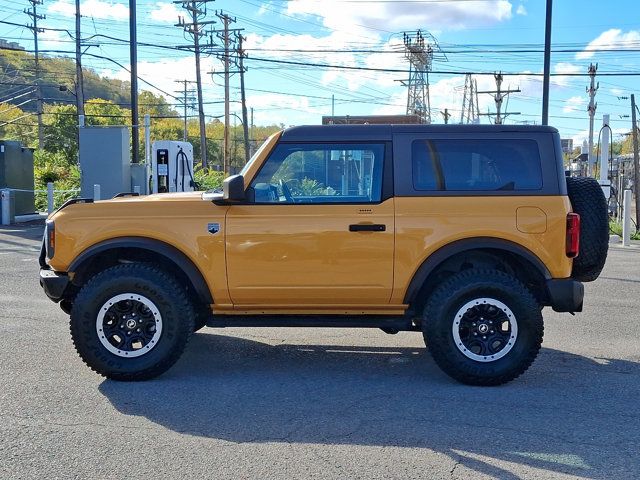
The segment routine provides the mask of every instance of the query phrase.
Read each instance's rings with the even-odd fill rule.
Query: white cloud
[[[329,107],[320,107],[311,105],[309,98],[302,96],[298,97],[290,95],[274,94],[256,94],[247,96],[247,105],[255,109],[254,118],[254,123],[263,125],[280,124],[287,126],[297,124],[310,123],[309,117],[313,115],[317,115],[317,120],[311,123],[320,123],[321,116],[330,114]]]
[[[525,5],[520,4],[517,8],[516,13],[518,15],[526,16],[528,12],[524,6]]]
[[[353,2],[347,3],[336,0],[327,0],[320,2],[316,0],[300,0],[287,3],[286,14],[299,16],[314,15],[322,17],[324,26],[333,30],[354,31],[360,32],[362,28],[378,29],[384,32],[421,28],[433,29],[463,29],[469,26],[490,26],[512,18],[512,2],[505,0],[491,0],[472,2],[444,2],[432,3],[426,8],[421,2],[383,2],[373,3]]]
[[[99,0],[86,0],[80,4],[80,10],[82,15],[101,19],[126,20],[129,18],[129,10],[127,6],[121,3],[111,2]],[[48,7],[48,13],[57,13],[69,17],[75,16],[75,4],[68,0],[59,0]]]
[[[68,36],[62,32],[53,30],[46,30],[39,35],[39,39],[42,43],[42,46],[46,47],[57,48],[66,43],[65,40],[71,40]]]
[[[173,3],[156,2],[156,8],[150,12],[151,19],[160,22],[173,23],[177,23],[180,12]]]
[[[589,129],[586,129],[573,134],[572,133],[571,139],[572,137],[573,141],[574,148],[578,147],[582,147],[584,141],[587,141],[589,133]]]
[[[246,48],[251,56],[255,58],[266,58],[289,61],[326,64],[345,66],[358,66],[372,68],[390,68],[407,69],[401,49],[393,53],[393,41],[375,46],[373,50],[391,53],[379,53],[365,54],[352,52],[352,35],[342,32],[334,32],[329,35],[321,37],[316,37],[309,35],[276,34],[269,37],[263,37],[250,33],[245,43]],[[341,81],[345,82],[347,88],[354,91],[366,84],[374,84],[380,86],[393,86],[398,84],[393,80],[399,78],[398,73],[372,72],[357,70],[350,70],[326,69],[319,78],[320,83],[326,85]]]
[[[613,95],[618,96],[623,96],[625,92],[621,89],[617,88],[613,88],[609,90]]]
[[[74,4],[69,1],[65,0],[58,0],[58,1],[48,6],[48,13],[58,13],[64,16],[71,17],[75,15],[75,8]]]
[[[565,100],[562,112],[567,113],[584,110],[583,106],[586,102],[585,98],[581,96],[574,96]]]
[[[601,34],[595,39],[588,44],[586,48],[582,52],[578,52],[574,57],[578,60],[591,59],[595,54],[595,50],[631,49],[640,47],[640,31],[634,30],[624,33],[619,29],[614,28],[606,31]]]
[[[187,79],[194,82],[196,76],[195,67],[195,61],[193,56],[188,55],[181,58],[154,62],[142,61],[138,61],[138,75],[166,92],[172,93],[180,86],[174,81]],[[207,88],[212,86],[211,76],[207,73],[213,70],[214,66],[218,66],[219,62],[210,57],[203,57],[201,60],[201,72],[203,83],[203,88]],[[124,69],[112,70],[105,69],[99,74],[111,78],[115,78],[124,81],[130,81],[130,73]],[[139,81],[139,88],[152,91],[159,93],[143,81]],[[170,98],[166,98],[170,102],[175,102]],[[219,98],[211,98],[215,100],[219,100]]]
[[[579,73],[583,68],[577,65],[570,63],[565,62],[561,62],[554,65],[554,73],[561,74],[572,74]],[[563,87],[569,86],[569,85],[575,77],[569,76],[557,76],[552,77],[553,81],[556,86]]]

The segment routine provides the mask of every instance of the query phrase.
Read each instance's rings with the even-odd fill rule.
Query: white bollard
[[[11,210],[10,205],[11,197],[9,189],[4,189],[0,191],[1,213],[2,221],[2,225],[10,225],[10,220]]]
[[[631,224],[631,206],[632,194],[631,190],[624,190],[623,203],[623,215],[622,236],[623,246],[630,246]]]
[[[100,200],[100,196],[101,194],[100,189],[101,191],[100,184],[94,184],[93,191],[94,191],[93,196],[94,201],[96,201]]]
[[[52,213],[54,209],[54,186],[52,182],[48,182],[47,185],[47,210],[48,214]]]

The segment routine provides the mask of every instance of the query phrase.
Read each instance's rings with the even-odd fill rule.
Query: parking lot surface
[[[300,478],[427,479],[601,478],[606,479],[637,479],[640,468],[640,249],[611,248],[606,268],[598,281],[586,285],[585,311],[574,316],[545,309],[545,342],[536,363],[522,377],[502,387],[486,388],[460,385],[439,371],[417,333],[386,334],[378,330],[335,329],[207,328],[193,336],[183,358],[168,372],[152,382],[120,383],[106,380],[90,371],[75,353],[69,336],[67,316],[45,297],[38,284],[37,258],[42,225],[0,227],[0,478],[215,478],[296,479]]]

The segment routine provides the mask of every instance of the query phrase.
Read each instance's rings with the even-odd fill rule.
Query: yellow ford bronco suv
[[[543,306],[562,312],[581,312],[584,281],[596,280],[605,263],[608,240],[607,207],[600,187],[591,179],[565,177],[558,131],[548,126],[329,125],[292,127],[270,137],[239,174],[226,178],[222,191],[164,194],[145,196],[123,195],[108,201],[71,200],[47,219],[40,264],[40,282],[46,294],[70,315],[71,336],[81,358],[97,373],[116,380],[145,380],[163,373],[180,357],[192,332],[206,326],[376,327],[387,333],[421,331],[436,363],[455,380],[474,385],[497,385],[514,379],[531,365],[543,340]]]

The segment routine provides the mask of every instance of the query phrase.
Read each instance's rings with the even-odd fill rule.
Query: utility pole
[[[633,155],[634,155],[634,181],[636,216],[636,231],[640,230],[640,165],[639,156],[638,133],[638,127],[636,121],[636,115],[637,107],[635,101],[635,95],[631,93],[632,123]]]
[[[550,73],[551,45],[552,13],[552,0],[546,0],[546,12],[545,35],[544,62],[542,110],[542,125],[548,125],[549,95]]]
[[[201,156],[202,166],[205,170],[208,166],[207,157],[206,134],[206,127],[203,103],[202,86],[200,64],[200,37],[204,35],[203,27],[208,24],[212,24],[216,21],[204,21],[207,14],[206,9],[206,4],[214,0],[200,0],[198,1],[178,0],[173,2],[175,4],[180,4],[182,8],[186,10],[190,17],[191,22],[186,22],[184,17],[180,16],[177,26],[182,27],[186,33],[192,37],[194,43],[188,47],[193,49],[195,56],[198,108],[200,132]]]
[[[137,37],[136,0],[129,0],[129,8],[130,52],[131,94],[132,142],[132,163],[136,164],[139,163],[139,129],[138,106],[138,87],[137,64]]]
[[[598,64],[590,64],[588,71],[590,78],[590,85],[586,90],[590,97],[590,101],[587,109],[590,119],[589,119],[588,158],[588,176],[593,176],[593,167],[594,163],[593,150],[594,122],[595,114],[597,107],[595,100],[596,93],[599,87],[599,81],[596,86],[595,80]]]
[[[24,12],[32,19],[32,24],[26,27],[32,31],[34,38],[34,52],[36,96],[37,102],[38,141],[38,148],[42,150],[44,142],[44,138],[42,116],[43,109],[42,92],[40,82],[39,57],[38,38],[38,33],[43,33],[44,29],[37,27],[37,20],[44,20],[46,17],[37,13],[37,6],[43,4],[42,0],[28,0],[31,5],[31,10],[24,9]]]
[[[448,111],[447,107],[446,109],[445,107],[444,111],[439,112],[443,115],[445,125],[446,124],[448,124],[448,121],[451,115]]]
[[[241,90],[242,117],[244,141],[245,159],[245,164],[249,162],[250,156],[247,112],[244,75],[246,71],[243,60],[247,55],[243,48],[243,41],[246,39],[239,33],[237,33],[239,68],[240,72]]]
[[[496,82],[496,91],[481,91],[476,93],[490,94],[493,96],[496,107],[496,113],[481,113],[478,115],[486,115],[488,116],[495,115],[494,124],[499,125],[503,124],[504,119],[509,115],[516,115],[521,113],[519,112],[502,112],[502,104],[504,99],[511,93],[516,93],[522,91],[518,88],[513,90],[508,89],[502,91],[501,86],[504,78],[501,73],[493,74]]]
[[[80,124],[80,116],[85,116],[84,105],[83,76],[81,57],[81,23],[80,0],[75,0],[75,7],[76,11],[75,16],[75,30],[76,62],[76,83],[75,88],[78,120],[78,124]]]
[[[224,82],[224,102],[225,106],[224,113],[224,129],[223,148],[224,152],[223,165],[223,170],[226,175],[230,166],[231,155],[229,137],[230,131],[230,104],[229,81],[231,73],[241,73],[241,70],[232,72],[230,71],[231,61],[238,67],[236,58],[231,59],[231,52],[238,50],[231,46],[232,40],[231,34],[238,35],[244,29],[229,29],[230,24],[235,23],[236,19],[229,16],[221,11],[216,11],[216,15],[223,25],[223,29],[210,31],[213,36],[214,32],[222,42],[222,52],[215,55],[223,62],[224,72],[223,70]],[[213,38],[210,43],[213,44]]]
[[[177,80],[174,82],[183,84],[183,90],[177,91],[175,92],[183,95],[181,102],[184,109],[184,122],[183,141],[187,142],[188,136],[188,121],[187,110],[190,102],[194,100],[194,97],[190,96],[193,92],[193,90],[188,90],[187,85],[197,82],[186,80]]]

